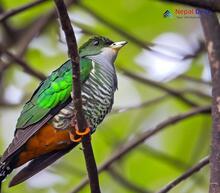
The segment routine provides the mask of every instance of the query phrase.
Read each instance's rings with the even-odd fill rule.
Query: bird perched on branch
[[[20,171],[12,180],[9,186],[14,186],[26,180],[48,166],[74,148],[81,140],[83,136],[94,132],[96,128],[110,111],[112,107],[114,99],[114,93],[117,88],[117,79],[114,64],[118,51],[127,43],[126,41],[114,42],[104,37],[99,36],[90,39],[79,48],[80,62],[80,74],[82,93],[83,111],[89,126],[83,133],[78,130],[75,121],[75,112],[73,107],[73,103],[71,95],[72,91],[72,67],[70,59],[52,73],[47,79],[41,82],[39,86],[35,91],[30,99],[25,105],[17,122],[14,138],[12,142],[4,153],[0,161],[0,183],[14,169],[28,162],[30,163]]]

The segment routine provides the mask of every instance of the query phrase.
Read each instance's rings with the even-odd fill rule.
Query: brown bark
[[[77,124],[80,131],[83,132],[87,126],[85,118],[83,113],[82,106],[81,88],[80,73],[80,69],[79,58],[76,40],[75,35],[73,29],[71,25],[70,19],[68,15],[66,7],[63,1],[64,0],[55,0],[55,2],[63,31],[64,31],[68,48],[68,52],[71,59],[72,64],[73,90],[73,96],[74,108],[76,112],[76,114]],[[100,193],[99,181],[98,176],[97,168],[95,160],[91,143],[90,139],[90,135],[86,135],[88,136],[83,137],[82,142],[83,150],[90,183],[91,193]]]
[[[213,84],[212,94],[213,98],[212,103],[212,114],[213,124],[212,137],[211,152],[210,165],[211,169],[210,188],[209,192],[212,193],[220,193],[220,27],[218,19],[216,14],[212,13],[208,15],[202,15],[201,17],[201,21],[203,28],[205,36],[207,49],[209,58],[210,65],[212,78],[212,86]]]

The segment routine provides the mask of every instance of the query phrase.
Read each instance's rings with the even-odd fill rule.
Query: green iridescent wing
[[[71,96],[70,96],[72,85],[72,68],[71,63],[72,62],[68,61],[50,75],[46,80],[41,83],[29,101],[25,105],[18,120],[16,127],[15,136],[12,142],[4,153],[0,161],[3,162],[7,161],[9,159],[13,159],[12,155],[18,151],[28,140],[32,136],[46,123],[61,109],[71,101]],[[91,60],[85,58],[81,58],[80,63],[81,75],[80,73],[81,81],[82,85],[87,80],[92,69],[92,64]]]
[[[72,90],[72,68],[70,60],[69,60],[56,70],[44,81],[40,84],[37,90],[36,90],[31,98],[25,105],[17,122],[16,129],[25,128],[40,121],[52,110],[61,106],[70,98],[70,94]],[[81,83],[85,82],[89,76],[92,66],[91,60],[85,58],[81,58],[80,62],[81,74]]]

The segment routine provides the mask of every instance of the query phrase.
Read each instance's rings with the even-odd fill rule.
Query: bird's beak
[[[119,51],[123,46],[127,44],[127,41],[119,41],[121,42],[116,42],[112,43],[109,47],[111,48],[115,51]]]

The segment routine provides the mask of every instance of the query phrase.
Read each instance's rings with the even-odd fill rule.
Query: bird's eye
[[[99,43],[98,39],[97,41],[96,39],[93,43],[94,46],[97,46]]]

